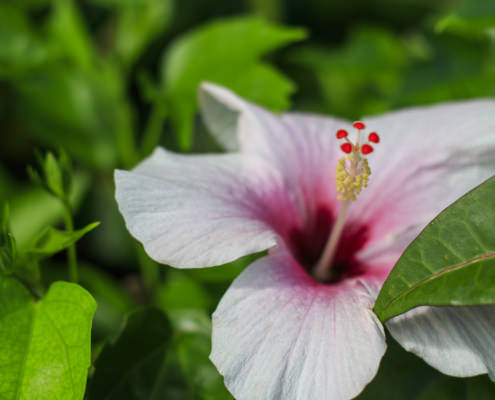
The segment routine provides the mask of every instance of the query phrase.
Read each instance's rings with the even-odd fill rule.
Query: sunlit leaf
[[[91,335],[91,325],[93,314],[96,308],[96,303],[88,292],[76,284],[61,282],[54,283],[44,298],[35,303],[29,292],[14,278],[0,275],[0,348],[0,395],[2,399],[9,400],[27,399],[48,400],[58,399],[83,400],[88,370],[90,363]]]
[[[495,177],[493,177],[455,202],[435,218],[411,244],[402,255],[383,286],[375,305],[375,311],[382,322],[417,306],[424,305],[447,306],[490,304],[495,303],[495,236],[493,232],[495,225]]]

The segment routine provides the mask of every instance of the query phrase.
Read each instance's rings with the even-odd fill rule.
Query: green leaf
[[[158,399],[167,398],[159,391],[162,369],[170,342],[172,333],[171,325],[162,311],[152,308],[145,308],[137,311],[129,315],[120,335],[116,341],[105,346],[95,364],[95,373],[91,380],[88,391],[89,400]]]
[[[87,233],[97,227],[101,223],[97,222],[94,222],[78,230],[72,231],[73,232],[59,230],[52,227],[48,227],[42,232],[38,236],[34,241],[33,246],[25,253],[30,259],[34,258],[41,259],[49,257],[67,248],[75,243]]]
[[[202,286],[202,285],[189,277],[186,272],[178,270],[174,270],[172,271],[168,271],[166,282],[158,288],[157,295],[157,303],[163,310],[167,310],[187,308],[208,308],[213,304],[207,292]]]
[[[488,180],[459,199],[437,216],[410,245],[400,258],[383,286],[376,302],[374,310],[382,322],[420,305],[451,306],[490,304],[495,303],[495,176]]]
[[[406,106],[413,104],[427,104],[444,101],[490,96],[494,94],[495,80],[495,60],[492,48],[487,41],[479,41],[446,35],[444,36],[423,36],[423,44],[425,48],[426,57],[413,64],[407,71],[404,77],[404,82],[394,99],[393,107]]]
[[[276,25],[255,17],[241,17],[215,21],[186,34],[173,43],[165,55],[162,68],[163,90],[168,99],[168,105],[172,122],[178,134],[179,142],[182,149],[189,149],[192,142],[193,117],[197,108],[196,99],[198,85],[203,81],[211,81],[228,87],[250,100],[274,110],[282,110],[289,107],[289,96],[294,90],[293,83],[269,64],[260,60],[262,56],[285,45],[306,38],[304,30]]]
[[[204,310],[196,309],[181,309],[179,310],[168,310],[167,312],[177,333],[174,345],[173,352],[176,356],[177,367],[181,370],[189,393],[189,398],[211,400],[232,399],[232,397],[223,384],[223,378],[209,359],[209,355],[211,351],[211,321],[208,315]]]
[[[91,41],[83,20],[80,15],[74,0],[52,0],[53,6],[53,10],[48,25],[48,29],[51,34],[52,41],[59,47],[59,51],[81,68],[88,69],[92,68],[92,63],[94,56]]]
[[[335,49],[319,47],[313,45],[301,46],[292,52],[291,59],[294,63],[310,69],[314,72],[319,84],[318,88],[324,99],[324,107],[321,111],[353,118],[385,111],[390,108],[391,98],[400,87],[404,71],[410,61],[408,50],[404,42],[394,33],[383,28],[363,26],[353,30],[348,40],[341,48]],[[321,99],[315,99],[316,106],[321,107]]]
[[[53,49],[37,37],[36,33],[29,25],[26,15],[14,6],[1,2],[0,7],[0,77],[6,77],[21,76],[26,72],[43,64],[49,60],[53,54]]]
[[[64,147],[74,158],[91,165],[107,168],[111,168],[116,164],[117,158],[116,136],[119,132],[120,118],[126,118],[126,108],[119,103],[120,99],[116,97],[112,85],[113,77],[108,77],[109,71],[103,68],[96,74],[82,70],[70,65],[60,65],[56,64],[49,69],[38,71],[26,78],[15,82],[15,88],[18,94],[21,116],[31,135],[42,143],[52,147]]]
[[[435,27],[436,31],[440,33],[447,32],[456,34],[467,37],[481,37],[489,35],[494,38],[495,32],[495,2],[483,0],[465,0],[458,5],[454,10],[447,15],[441,18],[437,23]]]
[[[104,336],[110,334],[114,335],[120,331],[121,324],[125,316],[135,307],[135,303],[129,294],[118,281],[114,280],[111,276],[105,273],[101,267],[100,268],[84,263],[79,263],[79,275],[80,283],[91,292],[98,304],[98,308],[94,316],[93,331],[93,337],[97,335]],[[65,270],[57,266],[58,271]],[[46,266],[43,272],[45,277]]]
[[[61,282],[57,282],[52,285],[45,297],[38,302],[34,302],[29,292],[15,278],[0,276],[0,348],[0,397],[6,400],[28,399],[47,400],[57,399],[78,400],[83,399],[90,362],[91,338],[91,322],[97,304],[88,292],[76,284]]]

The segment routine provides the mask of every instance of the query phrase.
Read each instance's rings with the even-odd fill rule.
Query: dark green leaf
[[[404,82],[394,98],[394,107],[400,106],[405,107],[414,104],[426,104],[457,99],[462,100],[470,98],[489,96],[493,95],[495,91],[495,60],[491,45],[485,41],[479,41],[447,36],[426,36],[422,37],[425,54],[424,58],[411,65],[403,78]]]
[[[15,82],[15,87],[19,96],[20,111],[31,134],[42,143],[56,148],[61,147],[65,148],[73,157],[91,165],[95,165],[99,167],[111,167],[116,164],[118,155],[116,144],[119,129],[125,129],[119,125],[128,117],[127,110],[124,105],[120,104],[120,98],[115,94],[113,86],[115,77],[109,76],[112,72],[102,67],[98,74],[78,69],[72,66],[56,65],[49,69],[36,72],[23,80]]]
[[[212,304],[211,298],[201,284],[197,282],[182,271],[169,271],[166,282],[158,289],[157,298],[158,305],[164,310],[168,310],[186,308],[209,308]]]
[[[0,77],[11,77],[22,76],[24,73],[45,63],[53,56],[54,50],[51,46],[43,42],[36,34],[29,25],[26,15],[14,6],[1,2],[0,7]]]
[[[347,42],[342,47],[337,49],[309,46],[302,46],[292,52],[292,61],[299,65],[311,69],[315,74],[324,98],[324,106],[323,111],[352,118],[382,112],[390,108],[390,100],[401,85],[404,71],[410,61],[406,45],[396,34],[383,28],[371,27],[361,27],[352,31]]]
[[[227,86],[246,98],[274,110],[283,110],[289,107],[289,96],[294,90],[293,83],[270,65],[259,60],[262,56],[289,43],[303,39],[306,35],[303,30],[275,25],[254,17],[243,17],[215,21],[185,35],[175,42],[167,52],[163,62],[162,73],[165,94],[168,98],[171,118],[179,136],[179,143],[183,149],[189,149],[192,139],[193,116],[196,110],[196,98],[198,86],[201,81],[210,81]]]
[[[115,342],[107,345],[102,351],[95,364],[95,373],[91,381],[88,392],[89,400],[159,399],[164,398],[163,393],[156,392],[160,386],[161,373],[164,365],[172,333],[170,324],[166,316],[158,309],[149,308],[136,311],[129,315],[120,335]]]
[[[86,234],[98,226],[100,222],[96,222],[87,225],[83,228],[71,232],[58,230],[52,227],[47,227],[34,241],[34,245],[25,253],[30,259],[35,258],[40,259],[49,257],[67,248],[75,243]]]
[[[15,278],[0,276],[0,346],[2,350],[0,354],[0,396],[6,400],[28,399],[47,400],[57,399],[82,400],[84,395],[88,370],[90,363],[91,335],[91,322],[97,304],[86,290],[75,284],[63,282],[57,282],[52,285],[45,297],[38,302],[34,302],[29,292]]]
[[[381,290],[375,305],[375,312],[383,322],[412,308],[422,305],[474,305],[495,303],[495,236],[493,232],[495,225],[495,177],[493,177],[458,200],[437,216],[409,246],[398,261]]]
[[[167,312],[170,316],[174,329],[177,333],[174,350],[177,355],[177,363],[183,375],[188,388],[189,398],[194,399],[217,400],[228,399],[232,399],[232,397],[223,384],[223,378],[209,359],[209,355],[211,351],[211,321],[207,314],[204,310],[194,309],[183,309],[179,310],[171,310]]]

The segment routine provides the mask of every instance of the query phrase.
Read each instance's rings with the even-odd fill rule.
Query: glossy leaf
[[[289,107],[289,96],[294,90],[293,83],[269,64],[260,60],[262,56],[287,44],[305,38],[305,32],[301,29],[278,26],[255,17],[243,17],[215,21],[183,36],[172,44],[164,59],[162,70],[163,83],[171,118],[179,137],[179,143],[184,150],[190,148],[192,139],[193,117],[197,108],[196,101],[197,89],[201,81],[209,81],[221,84],[232,89],[242,96],[274,110],[282,110]]]
[[[383,286],[376,302],[374,311],[383,322],[412,308],[422,305],[455,305],[474,305],[495,303],[495,237],[492,232],[495,225],[495,176],[488,180],[455,202],[436,217],[411,244],[402,255]]]
[[[162,367],[165,362],[167,352],[172,334],[171,324],[161,310],[150,308],[139,310],[129,315],[117,340],[113,343],[107,344],[102,351],[95,364],[95,373],[91,381],[88,392],[89,400],[154,399],[167,398],[160,392]]]
[[[7,400],[29,399],[46,400],[58,399],[83,400],[90,361],[91,339],[91,325],[96,303],[89,293],[78,285],[64,282],[57,282],[52,285],[44,298],[36,303],[26,288],[13,277],[0,276],[0,355],[0,398]]]

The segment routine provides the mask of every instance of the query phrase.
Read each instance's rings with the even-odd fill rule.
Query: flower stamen
[[[360,131],[366,128],[363,122],[358,121],[353,123],[353,127],[358,130],[354,144],[349,140],[347,131],[340,129],[336,134],[337,139],[344,139],[347,141],[340,146],[342,151],[348,155],[343,157],[338,161],[336,169],[336,182],[338,194],[337,199],[342,201],[338,216],[334,224],[330,235],[323,252],[313,271],[315,278],[322,281],[329,281],[332,277],[332,264],[335,254],[343,229],[347,212],[351,202],[355,200],[362,190],[367,187],[371,172],[366,156],[375,150],[370,143],[379,143],[380,139],[377,133],[373,132],[368,135],[368,141],[360,146]]]

